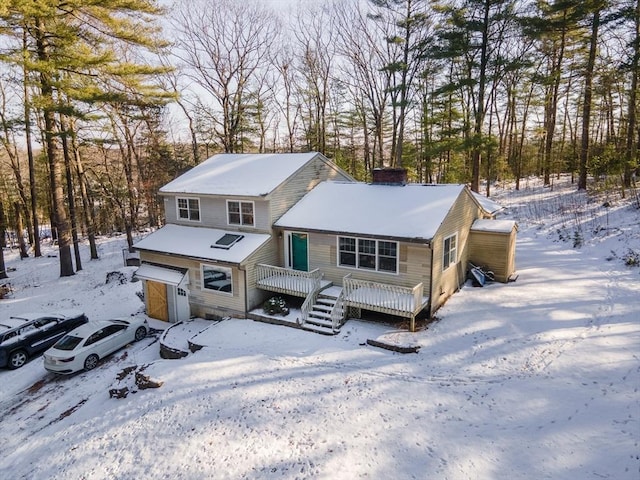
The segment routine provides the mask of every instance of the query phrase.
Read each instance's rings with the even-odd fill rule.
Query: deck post
[[[412,315],[410,318],[410,332],[415,332],[415,315]]]

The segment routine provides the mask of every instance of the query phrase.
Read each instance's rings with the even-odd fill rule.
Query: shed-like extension
[[[469,261],[475,265],[485,267],[493,272],[496,281],[505,283],[513,278],[516,270],[515,261],[515,253],[517,226],[516,221],[506,220],[494,220],[476,219],[471,228],[469,242]]]

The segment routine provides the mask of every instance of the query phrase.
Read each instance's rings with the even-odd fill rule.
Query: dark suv
[[[0,367],[7,367],[11,369],[21,368],[27,361],[31,357],[46,350],[65,334],[88,321],[84,313],[79,311],[67,311],[58,313],[32,313],[10,317],[4,320],[0,320]]]

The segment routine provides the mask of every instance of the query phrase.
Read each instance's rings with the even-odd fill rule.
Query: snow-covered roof
[[[150,251],[216,261],[238,264],[243,262],[246,258],[263,245],[270,239],[270,235],[265,234],[232,232],[208,228],[183,226],[168,224],[136,243],[134,247],[141,250]],[[243,235],[241,239],[228,248],[212,247],[217,241],[228,234],[235,235]]]
[[[180,286],[185,280],[185,276],[188,281],[188,276],[185,275],[186,269],[182,271],[166,268],[148,264],[142,264],[135,273],[135,276],[141,279],[146,279],[158,281],[167,284],[175,286]]]
[[[471,230],[474,231],[479,231],[499,233],[510,233],[516,226],[516,222],[512,220],[503,220],[481,219],[476,219],[472,225]]]
[[[503,206],[487,197],[476,192],[472,192],[476,200],[487,213],[491,215],[494,215],[505,208]]]
[[[307,153],[249,154],[220,154],[211,157],[162,187],[159,193],[177,193],[223,195],[244,196],[266,196],[312,159],[319,154],[315,152]]]
[[[431,241],[452,206],[464,189],[465,185],[433,185],[411,184],[403,186],[340,182],[323,182],[310,192],[274,224],[278,227],[316,231],[325,231],[341,233]]]

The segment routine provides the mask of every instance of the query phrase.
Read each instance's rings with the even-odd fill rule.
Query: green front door
[[[293,269],[303,271],[308,271],[308,235],[304,233],[291,233],[291,265]]]

